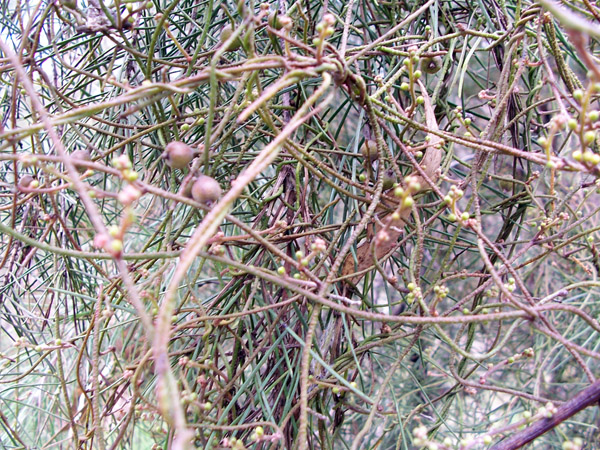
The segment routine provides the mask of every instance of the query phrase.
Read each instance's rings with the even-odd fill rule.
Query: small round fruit
[[[220,39],[221,44],[223,44],[230,38],[233,33],[233,29],[231,25],[228,25],[223,28],[221,32]],[[226,49],[226,51],[230,52],[239,49],[242,45],[242,41],[238,36],[234,41],[230,43]]]
[[[385,191],[391,189],[397,181],[397,178],[393,169],[386,169],[383,175],[383,190]]]
[[[174,141],[169,143],[165,148],[165,150],[162,156],[170,167],[176,169],[181,169],[187,166],[191,162],[194,157],[194,152],[190,146],[182,142],[178,141]]]
[[[27,174],[20,178],[19,182],[18,183],[19,188],[30,188],[31,184],[34,180],[34,178],[30,175]]]
[[[193,177],[193,178],[186,182],[186,183],[182,192],[181,192],[184,197],[192,199],[193,198],[192,193],[192,189],[194,184],[196,180],[196,177]]]
[[[425,57],[421,58],[420,63],[421,71],[425,73],[431,74],[435,74],[441,69],[443,61],[440,56],[435,56],[433,57]]]
[[[222,192],[220,185],[215,179],[205,175],[200,175],[193,184],[192,189],[192,197],[197,202],[209,206],[216,202],[219,198]]]
[[[85,149],[81,149],[83,150],[77,150],[70,154],[73,159],[77,159],[85,161],[91,161],[91,156],[89,150]],[[82,173],[86,172],[87,168],[86,166],[79,164],[75,164],[75,167],[78,172]]]
[[[376,161],[379,157],[379,152],[377,146],[376,141],[368,139],[366,139],[361,147],[360,151],[364,158],[371,162]]]

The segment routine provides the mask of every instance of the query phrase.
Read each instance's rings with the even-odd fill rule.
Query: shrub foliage
[[[3,1],[0,37],[1,277],[0,438],[3,448],[324,448],[515,448],[533,440],[534,448],[596,448],[597,401],[600,259],[594,236],[600,228],[599,184],[600,8],[593,2],[458,0],[397,1],[279,1],[266,4],[212,0],[158,0],[141,3],[112,0]]]

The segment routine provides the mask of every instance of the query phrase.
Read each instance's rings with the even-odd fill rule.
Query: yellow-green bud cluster
[[[571,441],[566,441],[562,443],[562,449],[565,450],[581,450],[583,446],[583,440],[580,438],[575,438]]]
[[[515,279],[511,277],[508,281],[504,286],[509,292],[514,292],[514,291],[516,288],[515,283]]]
[[[545,418],[552,418],[553,415],[557,412],[557,408],[551,402],[547,402],[545,406],[540,407],[537,412],[537,415],[542,417]]]
[[[434,286],[433,291],[437,298],[442,299],[446,297],[449,291],[448,287],[441,285],[442,286],[438,285]]]
[[[261,426],[257,426],[252,434],[251,433],[250,439],[257,442],[261,440],[264,436],[264,428]]]
[[[318,47],[322,47],[325,40],[333,35],[335,31],[334,25],[336,20],[334,15],[328,13],[324,15],[323,20],[316,26],[316,30],[318,34],[313,40],[313,44]]]
[[[405,209],[411,208],[414,204],[414,199],[412,198],[412,194],[417,193],[421,188],[421,184],[416,176],[409,176],[404,179],[406,189],[398,185],[394,190],[394,196],[401,199],[400,208]]]
[[[409,304],[413,303],[415,299],[421,299],[422,297],[422,293],[421,288],[414,283],[415,282],[411,282],[407,284],[407,289],[410,291],[407,295],[406,299]]]

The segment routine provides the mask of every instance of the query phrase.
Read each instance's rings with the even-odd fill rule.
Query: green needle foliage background
[[[280,0],[267,3],[215,0],[158,0],[145,3],[114,0],[10,0],[0,4],[0,444],[1,448],[412,449],[518,448],[505,438],[515,436],[537,449],[600,449],[596,392],[599,369],[600,256],[594,240],[600,227],[599,176],[600,8],[598,2],[459,0],[399,1]],[[173,140],[188,144],[189,162],[176,169],[163,150]],[[218,201],[199,203],[189,189],[206,189],[209,176],[223,189]]]

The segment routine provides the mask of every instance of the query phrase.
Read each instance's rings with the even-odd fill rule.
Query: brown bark
[[[596,381],[585,389],[581,391],[572,398],[557,408],[557,412],[550,418],[540,420],[527,428],[513,435],[494,445],[490,450],[510,450],[517,449],[531,442],[543,434],[549,431],[582,410],[592,405],[597,404],[600,399],[600,381]]]

